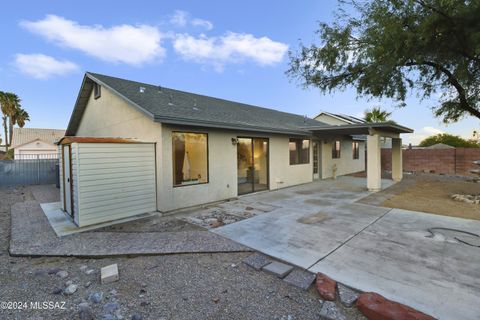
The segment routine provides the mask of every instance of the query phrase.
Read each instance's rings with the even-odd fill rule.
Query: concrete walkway
[[[361,290],[377,292],[392,300],[403,303],[440,319],[480,319],[480,268],[480,248],[475,246],[480,238],[474,235],[431,228],[452,228],[480,235],[480,221],[474,221],[356,203],[360,199],[368,195],[364,188],[365,179],[342,176],[338,181],[321,181],[302,186],[242,197],[241,201],[254,203],[259,201],[279,207],[271,212],[212,230],[217,233],[257,250],[314,272],[323,272],[338,281]]]

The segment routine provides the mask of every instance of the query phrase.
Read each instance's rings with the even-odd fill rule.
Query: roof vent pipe
[[[169,103],[167,104],[172,105],[173,105],[173,96],[171,93],[169,96]]]
[[[145,87],[139,87],[139,91],[140,93],[144,93],[145,91]]]

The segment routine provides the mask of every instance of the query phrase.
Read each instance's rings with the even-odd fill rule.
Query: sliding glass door
[[[260,138],[239,138],[237,146],[237,159],[238,195],[265,190],[268,190],[269,186],[268,181],[269,177],[268,158],[269,149],[268,139]]]

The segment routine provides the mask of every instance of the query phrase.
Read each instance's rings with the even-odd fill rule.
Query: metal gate
[[[0,186],[38,185],[39,184],[54,184],[57,182],[58,172],[58,154],[21,154],[13,160],[0,160]]]

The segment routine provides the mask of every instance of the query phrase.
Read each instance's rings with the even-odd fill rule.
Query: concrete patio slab
[[[213,230],[213,232],[224,236],[242,244],[305,269],[309,268],[332,251],[390,210],[391,209],[346,203],[333,207],[327,207],[305,203],[301,205],[294,202],[286,203],[280,209]],[[311,195],[308,199],[315,199]]]
[[[450,228],[480,234],[480,221],[476,221],[442,216],[397,209],[393,209],[381,219],[314,266],[309,270],[327,274],[334,279],[364,291],[374,291],[390,299],[407,305],[440,319],[462,319],[469,320],[480,319],[479,299],[480,295],[480,248],[468,245],[457,241],[446,232],[437,229],[434,236],[427,230],[431,228]]]
[[[61,202],[54,202],[52,203],[41,203],[40,205],[51,226],[58,237],[82,232],[94,230],[114,225],[132,221],[146,218],[150,218],[159,214],[155,212],[146,213],[130,217],[83,227],[78,227],[72,220],[61,208]]]

